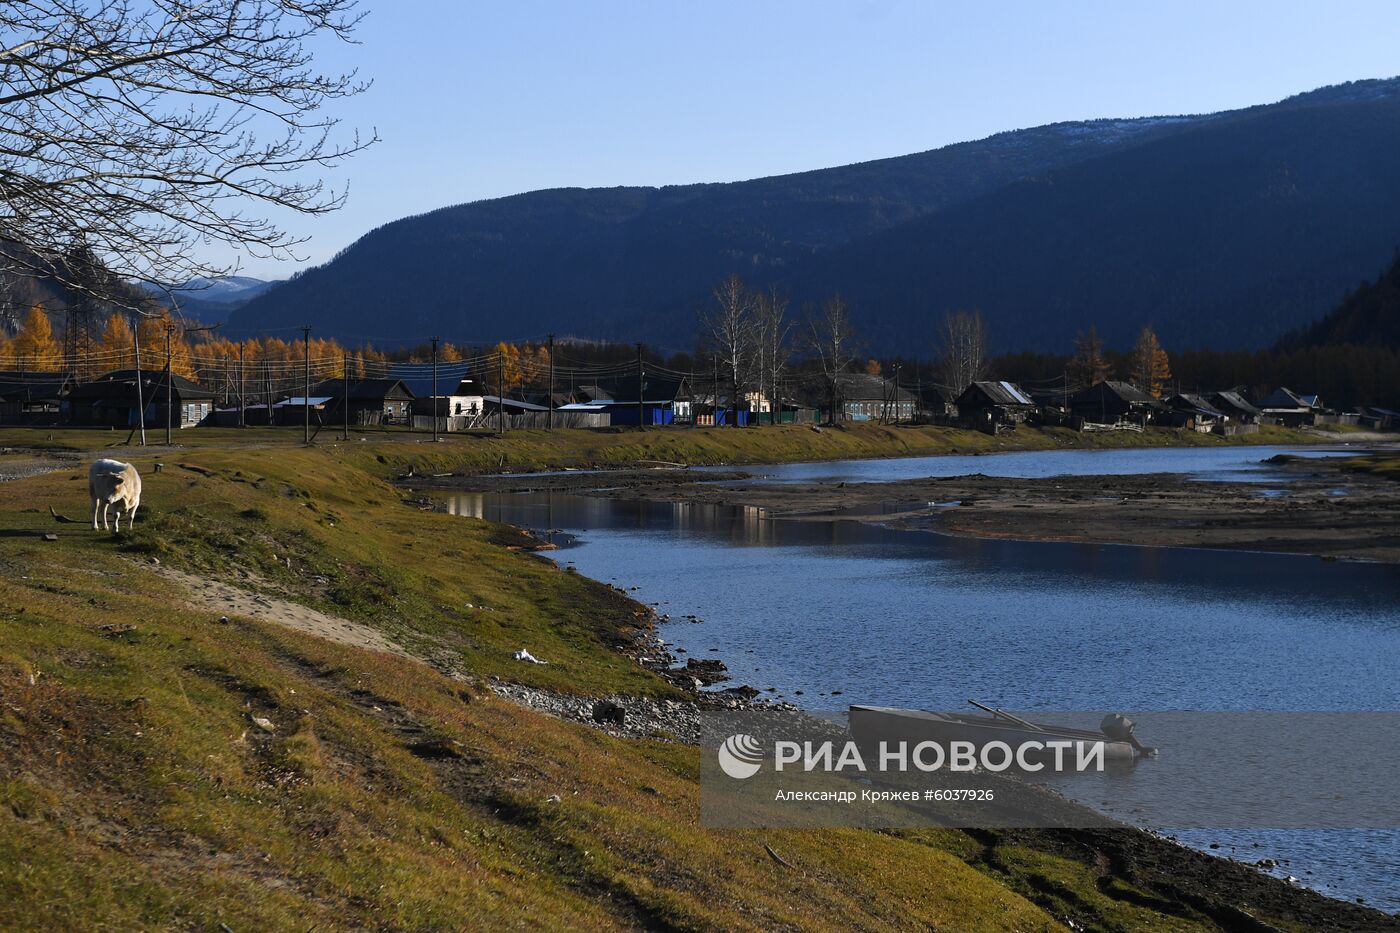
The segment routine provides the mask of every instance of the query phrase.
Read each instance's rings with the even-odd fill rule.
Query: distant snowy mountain
[[[219,276],[217,277],[197,277],[189,280],[174,290],[181,299],[188,297],[205,302],[227,303],[247,301],[278,283],[247,276]]]

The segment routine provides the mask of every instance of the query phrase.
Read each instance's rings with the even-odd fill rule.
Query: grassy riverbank
[[[1303,444],[1336,441],[1341,435],[1324,436],[1316,432],[1273,427],[1264,428],[1257,434],[1232,439],[1168,429],[1133,432],[1080,433],[1064,429],[1023,428],[994,437],[975,431],[935,426],[892,426],[864,423],[818,428],[795,425],[749,429],[618,429],[610,431],[514,431],[503,436],[453,440],[426,448],[397,445],[376,454],[377,461],[395,470],[413,466],[417,472],[478,473],[617,466],[650,462],[701,465],[784,462],[1059,449],[1103,449],[1180,446],[1222,446],[1240,444]]]
[[[834,427],[789,425],[742,429],[673,427],[507,431],[504,435],[475,433],[445,435],[434,445],[429,435],[397,429],[353,430],[349,442],[359,453],[350,460],[380,474],[413,466],[420,472],[452,471],[474,473],[616,466],[651,462],[707,465],[1003,452],[1023,450],[1314,444],[1346,442],[1360,435],[1352,429],[1326,431],[1265,426],[1256,434],[1224,438],[1181,429],[1154,428],[1144,432],[1082,433],[1060,428],[1021,428],[994,437],[980,432],[951,427],[849,423]],[[93,428],[0,428],[0,455],[27,456],[37,452],[61,456],[82,451],[140,452],[130,432]],[[176,449],[283,448],[302,446],[301,428],[189,428],[172,434]],[[345,444],[338,428],[326,427],[313,435],[314,445],[332,447]],[[164,429],[148,431],[149,450],[163,450]]]
[[[188,450],[132,456],[146,483],[136,530],[118,537],[52,519],[50,509],[82,520],[87,510],[81,463],[0,485],[0,771],[0,929],[186,928],[218,929],[563,927],[1023,929],[1174,930],[1237,927],[1243,910],[1284,929],[1312,928],[1316,916],[1375,922],[1374,916],[1297,891],[1252,897],[1205,882],[1168,890],[1162,876],[1201,877],[1186,853],[1168,871],[1148,868],[1072,839],[939,830],[893,834],[844,831],[709,832],[698,825],[697,748],[660,741],[619,740],[518,707],[490,693],[489,676],[577,694],[675,695],[676,690],[617,651],[648,624],[645,607],[524,550],[512,529],[422,510],[379,476],[407,463],[489,467],[499,453],[556,466],[551,457],[666,459],[664,435],[592,443],[521,434],[501,440],[457,440],[433,447],[390,442],[311,449],[206,443]],[[269,601],[301,603],[345,625],[338,642],[248,617],[220,621],[171,571],[244,587]],[[742,430],[732,441],[698,431],[685,458],[746,459]],[[873,429],[849,432],[840,454],[914,452]],[[387,637],[421,661],[355,646],[356,630]],[[535,667],[510,658],[521,646],[551,663]],[[911,446],[935,442],[913,431]]]

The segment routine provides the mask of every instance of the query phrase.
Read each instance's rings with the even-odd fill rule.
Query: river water
[[[566,545],[555,558],[590,577],[622,586],[669,617],[660,634],[681,653],[724,658],[736,681],[803,705],[828,709],[851,703],[943,709],[963,709],[969,697],[1016,710],[1400,710],[1400,567],[1258,553],[966,539],[859,523],[769,520],[753,508],[618,500],[543,494],[461,494],[450,501],[451,511],[555,533]],[[887,480],[977,472],[1001,476],[1175,472],[1281,487],[1288,479],[1263,462],[1280,448],[1209,448],[1088,452],[1068,451],[757,467],[774,482]],[[1336,831],[1182,832],[1185,841],[1236,857],[1286,859],[1281,869],[1328,893],[1400,911],[1400,832]]]

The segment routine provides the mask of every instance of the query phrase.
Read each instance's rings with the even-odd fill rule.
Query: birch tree
[[[940,372],[954,398],[958,397],[974,382],[982,378],[986,372],[986,331],[981,312],[956,311],[945,314],[939,329]]]
[[[855,358],[855,341],[847,304],[839,293],[826,300],[817,312],[809,317],[809,340],[811,348],[818,361],[828,391],[829,407],[829,424],[837,421],[840,402],[840,376],[848,371]]]
[[[730,384],[731,426],[738,426],[739,399],[742,388],[748,384],[750,366],[756,354],[757,341],[755,297],[737,274],[732,274],[714,288],[712,307],[702,315],[702,325],[709,340],[715,348],[716,357]]]
[[[778,423],[781,410],[779,385],[791,355],[790,335],[793,325],[787,314],[789,300],[777,287],[772,287],[756,296],[755,309],[756,332],[758,339],[758,367],[760,374],[760,393],[767,391],[774,424]]]

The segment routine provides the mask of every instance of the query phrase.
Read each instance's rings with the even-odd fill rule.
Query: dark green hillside
[[[851,298],[869,350],[880,355],[929,344],[933,319],[949,308],[982,308],[999,351],[1067,345],[1075,332],[1095,322],[1111,344],[1124,345],[1151,322],[1168,345],[1259,348],[1325,313],[1400,244],[1400,79],[1332,87],[1274,104],[1211,116],[1056,124],[900,158],[740,183],[659,188],[559,189],[452,207],[392,223],[368,234],[332,261],[232,311],[231,336],[306,319],[326,336],[416,341],[434,332],[462,343],[557,333],[689,348],[697,331],[695,315],[716,279],[735,271],[757,284],[780,282],[802,303],[839,289]]]
[[[654,188],[554,189],[450,207],[395,222],[370,232],[331,261],[257,298],[232,315],[232,333],[252,333],[294,317],[311,321],[321,333],[345,337],[389,335],[410,340],[436,331],[463,340],[510,338],[547,331],[628,340],[638,337],[688,346],[696,309],[716,280],[736,270],[756,279],[775,278],[806,257],[995,190],[1007,184],[1171,132],[1202,117],[1061,124],[1009,133],[914,155],[746,182]]]
[[[1349,295],[1338,307],[1311,326],[1287,337],[1280,344],[1283,349],[1349,344],[1360,346],[1383,347],[1400,350],[1400,252],[1388,269],[1374,281],[1367,281]]]
[[[889,346],[945,308],[981,307],[999,348],[1069,347],[1074,333],[1094,322],[1111,346],[1129,346],[1144,323],[1151,323],[1169,347],[1259,348],[1322,315],[1396,251],[1400,234],[1400,96],[1299,107],[1261,108],[1006,187],[1000,191],[840,249],[793,273],[814,295],[840,286],[865,314],[863,322],[875,346]]]

